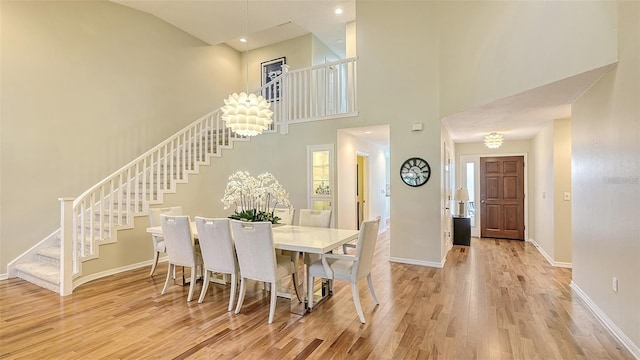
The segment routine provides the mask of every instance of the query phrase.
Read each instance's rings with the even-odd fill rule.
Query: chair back
[[[195,249],[194,247],[192,233],[191,233],[189,216],[174,216],[161,214],[160,221],[162,228],[169,263],[180,266],[194,267],[196,263]]]
[[[171,215],[183,215],[182,206],[175,206],[173,207],[153,208],[149,208],[149,221],[150,227],[161,226],[160,219],[160,214]]]
[[[320,227],[329,228],[331,221],[331,210],[321,210],[305,209],[301,209],[299,215],[299,226]]]
[[[374,220],[363,221],[361,225],[356,247],[356,258],[358,258],[356,271],[352,275],[352,280],[357,280],[367,276],[371,272],[372,266],[372,262],[375,250],[375,246],[377,241],[379,225],[379,219]]]
[[[196,216],[195,221],[203,260],[206,270],[228,274],[235,273],[238,267],[235,248],[228,218],[207,218]]]
[[[281,224],[292,225],[294,216],[295,210],[294,208],[275,208],[273,211],[274,215],[282,219],[278,222]]]
[[[242,277],[265,282],[276,282],[276,258],[272,231],[270,222],[244,222],[236,220],[230,220],[232,232],[235,243],[240,272]]]

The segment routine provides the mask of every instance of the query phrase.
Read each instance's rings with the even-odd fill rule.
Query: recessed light
[[[372,134],[372,131],[364,131],[364,134]]]
[[[247,39],[244,38],[240,38],[240,42],[245,43],[247,42]]]
[[[343,9],[339,8],[335,9],[334,13],[337,15],[341,15],[343,13]]]

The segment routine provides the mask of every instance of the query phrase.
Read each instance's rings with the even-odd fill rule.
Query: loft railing
[[[225,127],[218,109],[197,120],[95,185],[75,199],[61,198],[61,224],[60,295],[69,295],[73,289],[73,279],[81,274],[82,261],[96,257],[96,246],[113,238],[113,232],[119,228],[132,227],[134,215],[145,214],[150,204],[161,203],[164,192],[175,190],[176,184],[187,181],[188,174],[197,172],[199,165],[208,163],[211,156],[220,156],[222,148],[231,148],[234,141],[249,140],[236,134]],[[286,65],[281,75],[255,92],[271,101],[275,120],[268,131],[287,134],[288,124],[337,117],[353,116],[357,114],[355,65],[357,61],[353,58],[288,72]]]

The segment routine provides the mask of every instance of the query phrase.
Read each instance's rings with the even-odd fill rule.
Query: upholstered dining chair
[[[299,216],[299,226],[320,227],[329,228],[331,223],[331,210],[300,209]],[[304,262],[307,266],[321,258],[318,254],[313,254],[305,253],[304,258]]]
[[[160,214],[173,215],[182,215],[183,211],[181,206],[172,206],[174,207],[153,208],[149,208],[148,214],[149,218],[149,226],[151,227],[160,226]],[[153,262],[150,273],[150,276],[153,276],[157,266],[160,254],[166,252],[166,249],[163,237],[156,235],[152,235],[152,238],[154,250],[154,257]]]
[[[343,244],[343,253],[345,254],[349,253],[347,251],[348,248],[351,248],[355,249],[356,248],[356,244],[352,242],[348,242],[350,243]],[[381,218],[381,216],[378,216],[376,218],[379,222]]]
[[[371,275],[373,257],[378,234],[379,223],[379,219],[374,220],[364,221],[361,225],[356,246],[356,251],[355,255],[336,254],[322,254],[321,260],[315,262],[308,267],[308,304],[310,312],[313,307],[314,278],[319,277],[329,280],[331,290],[333,280],[351,281],[352,295],[355,307],[360,320],[364,325],[365,321],[359,298],[358,287],[358,281],[366,277],[368,282],[369,290],[375,303],[379,303],[374,290]]]
[[[169,267],[164,287],[161,294],[165,294],[168,287],[172,272],[174,271],[176,266],[191,267],[191,275],[189,291],[187,302],[192,300],[196,278],[197,268],[203,264],[201,252],[195,248],[193,237],[190,226],[190,220],[188,216],[173,216],[162,214],[160,218],[168,259]]]
[[[211,273],[229,274],[231,278],[231,286],[228,312],[233,309],[236,291],[237,281],[237,277],[239,270],[234,243],[228,218],[208,218],[195,216],[195,221],[203,262],[204,281],[198,303],[202,303],[206,295],[210,280]]]
[[[288,256],[276,255],[274,247],[273,236],[270,222],[243,222],[231,219],[232,232],[235,242],[241,278],[240,291],[235,313],[240,313],[246,292],[246,284],[249,279],[271,284],[271,297],[268,324],[272,323],[274,318],[278,283],[291,274],[296,292],[299,293],[298,282],[293,260]]]
[[[279,217],[280,219],[279,223],[288,225],[292,225],[294,216],[295,210],[294,208],[274,208],[273,212],[275,216]]]

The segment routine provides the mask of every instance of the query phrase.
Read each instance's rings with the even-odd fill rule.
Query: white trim
[[[123,272],[133,270],[152,265],[153,259],[129,265],[100,272],[81,277],[73,282],[73,290],[79,286],[94,280],[113,275]],[[160,258],[159,262],[166,262],[167,258]]]
[[[417,260],[413,259],[402,258],[396,257],[391,257],[390,256],[389,261],[399,263],[414,265],[424,266],[438,268],[443,268],[446,261],[446,259],[440,262],[424,261]]]
[[[8,273],[4,273],[0,274],[0,280],[7,280],[8,278]]]
[[[568,268],[572,268],[572,263],[568,262],[558,262],[552,259],[540,245],[533,239],[528,239],[527,241],[531,242],[537,249],[547,261],[549,264],[555,267]]]
[[[640,359],[640,347],[633,342],[605,313],[602,309],[600,309],[578,285],[571,281],[570,286],[573,291],[584,301],[587,306],[611,334],[623,344],[627,350],[629,350],[636,359]]]

